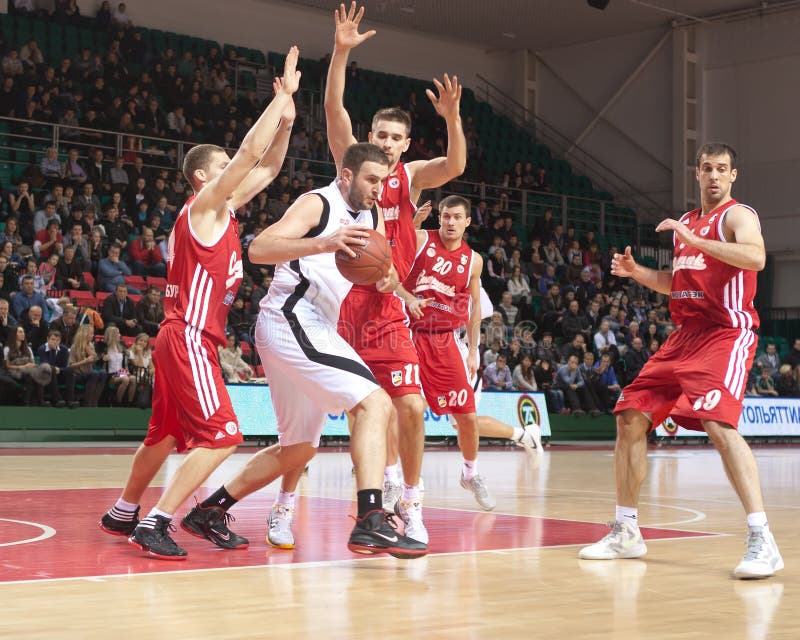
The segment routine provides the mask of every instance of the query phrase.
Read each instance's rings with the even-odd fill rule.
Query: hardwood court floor
[[[328,451],[318,455],[301,484],[295,528],[297,550],[277,551],[264,543],[264,521],[277,486],[268,487],[233,507],[234,529],[252,540],[247,551],[224,552],[179,530],[174,536],[190,553],[186,562],[166,562],[148,558],[120,539],[104,534],[96,526],[101,513],[116,498],[127,475],[132,450],[74,449],[0,449],[0,638],[422,638],[800,638],[800,581],[797,568],[800,554],[800,450],[793,448],[756,449],[771,524],[788,568],[767,581],[736,582],[730,573],[744,551],[744,516],[713,449],[686,447],[652,449],[640,514],[649,548],[647,559],[601,562],[579,561],[576,550],[604,535],[614,504],[611,450],[563,448],[546,451],[539,461],[514,448],[482,451],[480,469],[499,500],[495,512],[484,513],[458,484],[460,456],[455,450],[429,450],[424,461],[426,520],[431,536],[431,555],[419,560],[353,556],[344,548],[351,525],[353,482],[348,454]],[[211,490],[235,474],[253,451],[233,455],[205,484]],[[143,502],[146,511],[181,459],[174,455]]]

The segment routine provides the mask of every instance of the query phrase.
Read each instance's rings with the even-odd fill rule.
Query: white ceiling
[[[536,51],[667,26],[675,19],[691,16],[702,19],[745,10],[774,10],[800,4],[793,0],[773,0],[766,2],[755,0],[610,0],[606,9],[602,11],[588,6],[585,0],[426,0],[361,0],[366,9],[364,26],[378,28],[382,24],[402,29],[431,33],[451,39],[472,42],[488,49],[528,49]],[[312,8],[331,13],[338,4],[335,0],[282,0],[290,4]]]

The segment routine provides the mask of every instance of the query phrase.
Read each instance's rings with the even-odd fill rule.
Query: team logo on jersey
[[[388,181],[388,186],[393,189],[397,189],[400,185],[400,180],[396,177],[391,177]]]
[[[520,426],[525,427],[536,425],[540,425],[541,414],[535,401],[532,397],[526,394],[520,397],[517,404],[517,413],[520,424]]]
[[[447,398],[444,396],[438,396],[437,401],[440,408],[445,408],[447,405]]]
[[[229,435],[234,436],[238,433],[239,427],[237,423],[233,421],[228,421],[225,426],[225,430]]]
[[[403,377],[403,372],[399,370],[391,372],[391,381],[393,386],[401,386]]]
[[[462,264],[457,267],[457,271],[459,274],[463,274],[465,270],[465,268]]]
[[[344,218],[340,218],[339,221],[340,224],[344,226],[346,226],[350,224],[350,222],[348,219]]]
[[[435,248],[431,247],[426,251],[426,255],[429,257],[434,257],[436,254],[436,252]]]
[[[705,262],[704,256],[701,252],[700,254],[688,256],[679,256],[673,260],[673,273],[683,269],[694,270],[704,270],[708,267]]]
[[[230,306],[234,300],[234,296],[233,292],[229,290],[226,294],[223,300],[223,304],[226,306]]]
[[[466,265],[467,264],[469,259],[467,255],[463,254],[461,255],[460,261],[462,265]]]
[[[705,226],[700,230],[700,234],[701,236],[705,236],[709,233],[710,229],[710,226]]]

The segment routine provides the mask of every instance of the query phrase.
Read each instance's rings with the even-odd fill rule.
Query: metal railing
[[[671,215],[669,210],[607,166],[600,160],[579,146],[553,126],[532,112],[480,74],[475,74],[481,83],[477,93],[496,111],[510,118],[515,125],[532,134],[535,139],[546,145],[558,157],[567,161],[575,171],[590,178],[595,185],[614,195],[616,201],[634,209],[640,221],[645,218],[655,221]]]

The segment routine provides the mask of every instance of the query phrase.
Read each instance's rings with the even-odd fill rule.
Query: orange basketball
[[[346,279],[354,284],[365,285],[374,284],[387,275],[392,264],[391,250],[384,236],[374,230],[366,229],[369,237],[365,239],[365,246],[350,245],[351,250],[355,253],[355,257],[350,256],[342,250],[337,251],[335,255],[336,264],[340,272]]]

